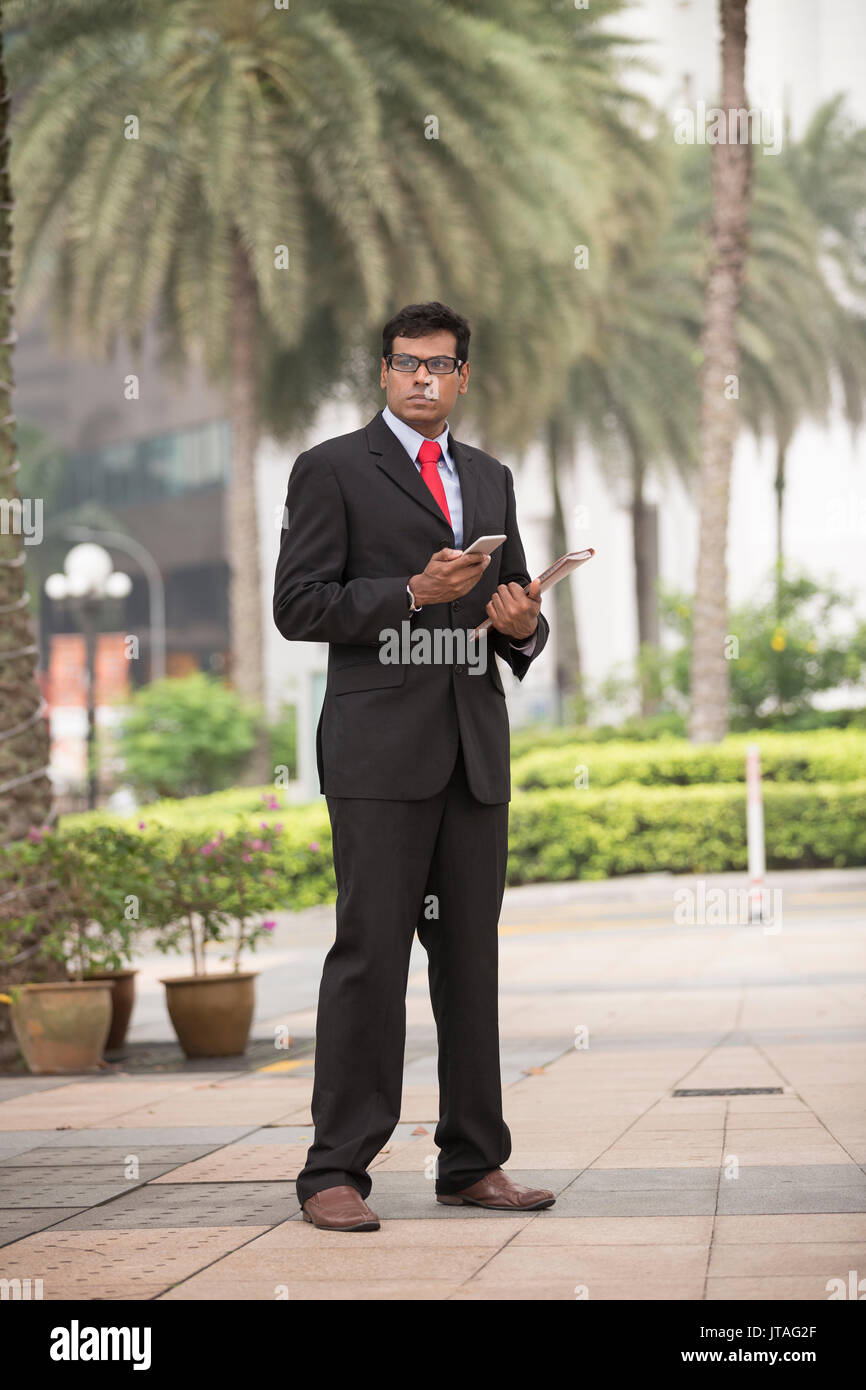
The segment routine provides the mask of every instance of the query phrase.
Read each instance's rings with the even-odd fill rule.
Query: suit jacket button
[[[454,669],[456,674],[462,674],[465,669],[463,665],[457,665]]]
[[[460,602],[461,601],[457,600],[453,602],[452,607],[455,611],[460,606]]]

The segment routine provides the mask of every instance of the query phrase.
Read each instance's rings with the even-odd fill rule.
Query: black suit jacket
[[[275,580],[273,611],[276,625],[286,639],[323,641],[329,643],[328,676],[316,740],[320,788],[327,796],[417,800],[441,791],[452,772],[460,736],[471,792],[482,803],[510,801],[510,741],[505,696],[494,653],[506,661],[520,680],[546,644],[550,628],[541,614],[532,658],[512,648],[506,635],[489,630],[487,672],[470,674],[471,667],[449,664],[385,664],[380,661],[380,632],[410,621],[406,584],[442,546],[454,547],[454,534],[416,467],[379,412],[366,427],[316,445],[298,456],[289,480]],[[485,618],[485,608],[498,583],[530,582],[517,523],[512,475],[508,467],[481,451],[448,437],[462,490],[464,548],[482,534],[508,535],[475,587],[459,601],[424,606],[411,620],[411,628],[472,628]]]

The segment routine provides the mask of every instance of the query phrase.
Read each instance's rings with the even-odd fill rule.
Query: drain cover
[[[728,1088],[675,1089],[671,1094],[675,1097],[716,1096],[783,1094],[783,1087],[733,1087]]]

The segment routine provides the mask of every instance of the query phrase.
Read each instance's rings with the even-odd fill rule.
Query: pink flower
[[[142,830],[146,827],[146,823],[142,821],[138,821],[138,829]]]
[[[320,848],[319,842],[310,842],[309,849],[313,852],[318,852]]]
[[[263,869],[263,876],[268,877],[274,877],[275,873],[274,869],[270,868]]]
[[[43,829],[33,826],[28,830],[28,839],[36,843],[41,842],[44,837],[44,833]]]
[[[269,931],[269,932],[274,930],[277,924],[275,920],[269,920],[262,923],[263,929]]]
[[[252,858],[251,854],[244,854],[241,856],[243,861],[248,863],[251,862]]]

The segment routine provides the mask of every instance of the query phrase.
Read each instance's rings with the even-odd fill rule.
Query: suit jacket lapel
[[[441,523],[448,523],[415,465],[400,442],[384,421],[380,412],[365,426],[370,452],[377,456],[376,463],[399,487],[427,510]],[[474,514],[477,489],[477,479],[471,453],[466,446],[457,442],[449,430],[449,449],[455,461],[461,485],[464,545],[468,544]]]
[[[454,439],[453,435],[449,430],[449,449],[455,461],[461,487],[463,522],[463,549],[467,548],[473,538],[472,533],[477,493],[477,474],[470,450],[463,444]]]

